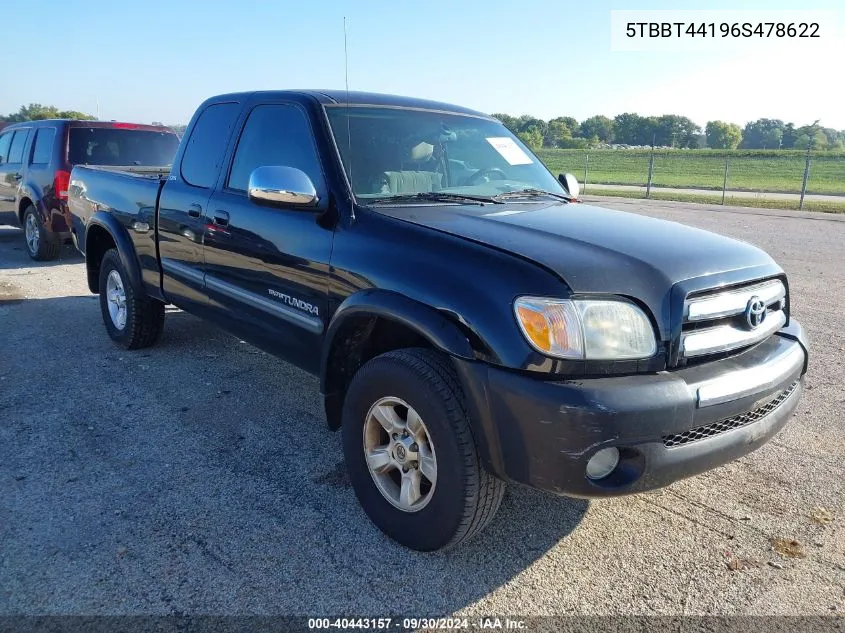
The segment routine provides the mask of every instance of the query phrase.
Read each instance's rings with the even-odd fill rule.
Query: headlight
[[[637,359],[650,357],[656,353],[657,347],[653,329],[648,318],[640,308],[624,300],[566,300],[531,297],[519,297],[513,305],[519,327],[531,345],[540,352],[549,356],[568,359],[606,360]]]

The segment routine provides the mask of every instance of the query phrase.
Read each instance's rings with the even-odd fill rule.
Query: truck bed
[[[169,172],[168,167],[127,167],[75,166],[71,174],[68,203],[73,223],[72,230],[80,250],[85,253],[85,239],[86,229],[93,216],[99,212],[106,212],[113,216],[128,230],[132,229],[132,222],[146,223],[150,228],[154,227],[156,204],[161,187]]]
[[[169,167],[127,167],[75,166],[71,173],[68,202],[72,218],[72,233],[78,249],[83,253],[87,252],[89,236],[94,234],[88,229],[91,223],[105,222],[111,227],[109,232],[119,231],[125,239],[131,241],[140,261],[144,283],[152,287],[158,287],[159,268],[156,256],[156,208],[161,189],[170,171]]]

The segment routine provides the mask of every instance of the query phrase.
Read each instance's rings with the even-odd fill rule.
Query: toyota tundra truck
[[[359,502],[377,528],[409,548],[433,550],[456,545],[480,531],[497,512],[506,482],[518,482],[560,495],[589,498],[638,493],[711,469],[759,448],[788,422],[800,400],[809,355],[803,329],[793,317],[787,275],[765,252],[749,244],[676,223],[582,204],[572,175],[553,176],[524,144],[490,115],[442,103],[378,94],[316,91],[273,91],[222,95],[205,101],[193,116],[170,169],[154,175],[74,166],[68,194],[75,242],[85,257],[89,289],[97,294],[106,331],[116,344],[132,350],[154,344],[162,330],[166,303],[213,322],[254,345],[319,376],[328,428],[341,430],[346,468]]]

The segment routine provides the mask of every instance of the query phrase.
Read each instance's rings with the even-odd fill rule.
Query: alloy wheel
[[[369,410],[363,429],[363,442],[366,464],[375,484],[385,499],[395,507],[405,512],[419,512],[429,503],[435,490],[437,477],[437,463],[435,451],[428,430],[418,413],[404,401],[395,397],[386,397],[377,401]]]

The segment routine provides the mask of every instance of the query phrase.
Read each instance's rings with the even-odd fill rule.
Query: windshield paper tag
[[[532,160],[510,137],[490,137],[485,140],[511,165],[518,165],[533,164]]]

